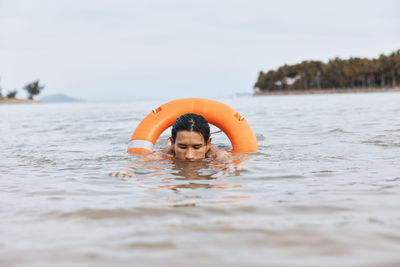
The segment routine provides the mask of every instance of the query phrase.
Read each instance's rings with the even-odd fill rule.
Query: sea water
[[[245,115],[259,142],[259,152],[237,156],[235,162],[202,162],[185,164],[169,160],[149,161],[126,153],[128,140],[138,123],[152,110],[166,101],[162,100],[132,102],[0,105],[0,266],[109,266],[114,265],[151,266],[248,266],[396,266],[400,263],[400,93],[362,93],[356,94],[271,96],[217,99]],[[230,149],[230,142],[223,133],[214,133],[213,144]],[[116,178],[109,176],[112,171],[134,170],[134,178]],[[167,146],[170,133],[166,130],[157,144],[157,149]]]

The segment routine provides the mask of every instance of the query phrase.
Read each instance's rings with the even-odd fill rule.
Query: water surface
[[[400,177],[400,93],[371,93],[365,94],[282,96],[217,99],[245,114],[259,141],[260,151],[243,157],[239,170],[235,170],[238,164],[205,162],[186,165],[171,161],[143,162],[140,158],[126,155],[127,143],[134,129],[145,115],[165,101],[144,101],[120,103],[80,103],[24,105],[0,105],[0,188],[1,196],[0,215],[0,264],[6,266],[72,266],[146,265],[153,264],[167,266],[191,265],[238,266],[248,265],[273,266],[291,265],[304,266],[398,266],[400,262]],[[137,168],[135,178],[110,178],[110,172],[123,170],[133,166]],[[218,133],[212,136],[214,144],[229,149],[229,143],[224,134]],[[156,148],[166,146],[169,133],[165,131]]]

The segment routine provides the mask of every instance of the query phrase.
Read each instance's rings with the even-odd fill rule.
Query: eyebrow
[[[204,144],[200,143],[198,144],[194,144],[191,146],[201,146]],[[178,142],[178,145],[183,145],[188,146],[188,144],[184,143],[182,143]]]

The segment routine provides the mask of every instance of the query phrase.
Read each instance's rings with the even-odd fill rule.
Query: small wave
[[[317,177],[325,177],[334,176],[335,174],[335,172],[330,170],[322,170],[318,171],[313,171],[310,173]]]
[[[285,207],[288,209],[292,212],[296,212],[303,213],[305,212],[310,213],[325,213],[342,212],[346,212],[354,210],[348,207],[334,206],[320,205],[316,206],[308,205],[291,205]]]
[[[255,179],[266,180],[271,180],[288,179],[298,179],[305,178],[305,176],[299,175],[280,175],[276,176],[263,176]]]
[[[125,218],[141,218],[147,216],[159,216],[164,214],[164,211],[155,209],[149,209],[144,212],[140,209],[95,209],[85,208],[83,209],[79,209],[74,211],[64,212],[53,212],[47,213],[47,217],[48,216],[54,217],[59,219],[72,218],[77,218],[96,219],[94,220],[101,219]]]
[[[378,135],[366,141],[361,141],[361,144],[374,145],[382,147],[400,147],[399,137],[398,136],[386,135]]]
[[[339,133],[348,134],[352,133],[352,132],[344,130],[345,129],[339,128],[332,128],[334,129],[330,129],[323,131],[321,131],[313,134],[319,135],[334,134]]]
[[[384,130],[384,132],[391,133],[395,133],[396,134],[400,133],[400,129],[386,129],[388,130]]]
[[[131,242],[124,244],[123,244],[119,247],[124,248],[133,249],[138,250],[136,249],[143,250],[149,250],[158,249],[156,250],[163,249],[175,249],[179,246],[177,244],[171,241],[151,241],[147,242],[141,241],[143,242],[137,241],[139,242]]]
[[[91,219],[95,220],[118,219],[125,218],[138,219],[150,217],[158,217],[156,218],[173,216],[198,217],[201,213],[208,214],[228,215],[232,213],[226,210],[214,207],[198,207],[194,205],[185,205],[177,203],[170,205],[164,204],[164,206],[154,207],[153,206],[147,207],[127,208],[105,209],[101,209],[85,208],[72,211],[67,211],[61,212],[59,211],[49,212],[43,215],[46,217],[51,217],[62,220],[69,219]]]

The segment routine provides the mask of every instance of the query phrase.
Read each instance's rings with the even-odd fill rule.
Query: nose
[[[185,159],[188,160],[194,160],[194,155],[192,149],[189,148],[186,153],[185,155]]]

